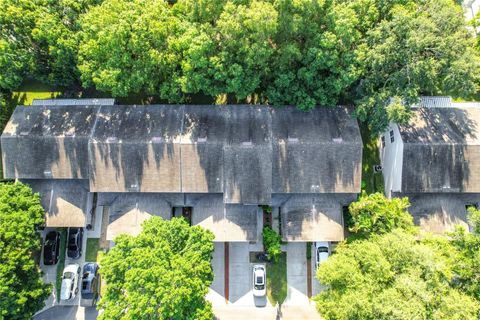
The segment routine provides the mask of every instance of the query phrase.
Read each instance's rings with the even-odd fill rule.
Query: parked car
[[[83,268],[82,282],[81,287],[81,299],[82,297],[81,304],[83,306],[94,306],[98,298],[99,290],[99,282],[100,280],[98,272],[98,264],[94,263],[86,263]]]
[[[56,231],[52,231],[47,234],[45,238],[43,255],[44,259],[44,265],[55,265],[58,261],[60,246],[60,233]]]
[[[82,253],[83,228],[71,228],[73,227],[69,228],[68,236],[68,240],[67,255],[69,258],[76,259],[80,258]]]
[[[254,265],[253,268],[253,295],[259,297],[265,296],[266,294],[266,273],[265,266],[263,265]]]
[[[315,246],[316,264],[317,269],[319,265],[325,261],[326,261],[329,256],[330,251],[329,248],[329,243],[327,242],[315,242]]]
[[[78,290],[78,283],[80,275],[81,269],[79,264],[71,264],[66,266],[63,272],[62,278],[60,298],[62,300],[70,300],[76,297]]]

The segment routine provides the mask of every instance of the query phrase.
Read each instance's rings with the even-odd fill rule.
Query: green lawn
[[[56,230],[60,232],[60,250],[59,259],[57,265],[57,271],[56,286],[55,284],[56,290],[56,294],[57,302],[61,301],[60,300],[60,296],[62,277],[63,271],[65,267],[66,246],[67,234],[67,229],[65,228],[59,228]]]
[[[283,251],[278,260],[278,262],[269,264],[267,266],[267,297],[272,305],[281,304],[286,299],[287,293],[287,284],[286,261],[286,253]]]
[[[88,262],[97,262],[97,254],[99,250],[99,238],[89,238],[87,239],[86,248],[85,261]]]
[[[373,137],[372,139],[370,132],[365,124],[360,124],[363,145],[362,174],[362,190],[365,190],[368,194],[376,192],[383,192],[384,188],[383,177],[381,173],[374,173],[373,165],[380,164],[379,148],[378,143],[378,137]]]

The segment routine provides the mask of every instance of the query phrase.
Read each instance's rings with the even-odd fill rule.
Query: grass
[[[99,250],[97,254],[97,262],[100,266],[100,296],[104,296],[106,293],[106,287],[107,289],[105,278],[102,276],[101,271],[101,261],[103,258],[105,254],[106,253],[102,250]]]
[[[86,248],[85,261],[88,262],[97,262],[97,254],[99,250],[99,238],[89,238],[87,239]]]
[[[374,173],[374,165],[380,164],[379,147],[377,137],[372,137],[370,132],[366,124],[361,123],[361,132],[363,143],[364,143],[362,165],[362,190],[366,191],[368,195],[369,194],[377,192],[384,192],[384,186],[382,173]]]
[[[273,263],[267,265],[267,297],[272,305],[281,304],[283,303],[287,296],[287,286],[286,257],[286,253],[282,252],[277,262]]]
[[[60,248],[59,259],[57,265],[57,274],[55,288],[56,286],[56,294],[57,302],[61,301],[60,300],[60,296],[62,277],[63,271],[65,267],[66,244],[67,236],[67,229],[65,228],[60,228],[56,229],[60,232]]]
[[[37,81],[29,80],[24,82],[20,88],[12,93],[12,100],[16,101],[16,104],[30,105],[34,99],[49,99],[57,97],[63,94],[59,90],[46,85]]]

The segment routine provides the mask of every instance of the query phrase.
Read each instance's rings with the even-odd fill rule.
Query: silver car
[[[266,270],[264,265],[254,265],[253,268],[253,295],[257,297],[261,297],[266,295]]]

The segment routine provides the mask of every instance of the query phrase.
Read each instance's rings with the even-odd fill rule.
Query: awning
[[[215,236],[214,242],[237,242],[256,241],[258,237],[257,230],[257,220],[262,217],[258,213],[259,208],[255,205],[250,205],[224,204],[222,194],[216,195],[206,195],[199,199],[193,207],[192,218],[192,225],[197,225],[211,231]]]
[[[85,227],[86,223],[86,217],[88,201],[88,180],[24,180],[23,182],[29,184],[34,192],[40,193],[41,203],[46,213],[46,227]]]
[[[112,241],[121,234],[128,234],[134,236],[138,235],[141,231],[143,222],[153,216],[158,216],[166,220],[171,219],[172,208],[169,202],[164,199],[161,195],[153,193],[132,193],[128,194],[120,194],[115,198],[113,202],[109,207],[109,223],[107,229],[106,239]]]
[[[344,238],[344,234],[342,210],[342,206],[335,198],[329,199],[329,196],[311,196],[295,195],[281,207],[282,237],[284,241],[342,241]]]

